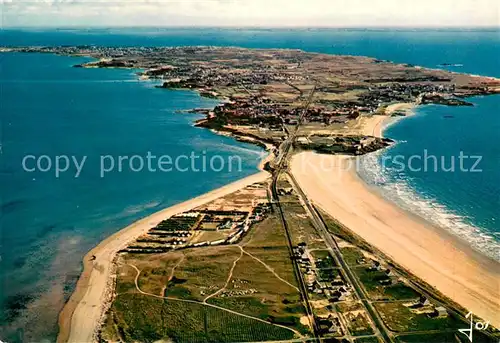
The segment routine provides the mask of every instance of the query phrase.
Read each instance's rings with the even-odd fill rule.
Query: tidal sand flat
[[[293,174],[307,195],[319,206],[368,242],[385,253],[391,258],[450,298],[479,316],[498,326],[500,322],[499,304],[500,264],[473,250],[465,243],[441,229],[437,228],[410,214],[384,199],[366,185],[357,175],[354,168],[348,168],[349,162],[353,162],[351,157],[336,155],[321,155],[309,152],[305,152],[294,157],[291,165]]]

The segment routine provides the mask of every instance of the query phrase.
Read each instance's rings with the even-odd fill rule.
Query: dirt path
[[[142,291],[139,286],[138,282],[141,272],[136,266],[132,264],[127,264],[136,270],[137,274],[134,280],[137,291],[141,294],[157,298],[188,303],[193,303],[202,305],[214,308],[230,313],[243,317],[251,319],[270,325],[276,326],[294,332],[298,337],[303,338],[302,334],[296,330],[282,325],[271,323],[262,319],[241,313],[225,308],[215,305],[198,301],[192,300],[174,298],[161,296],[154,294]],[[240,256],[237,260],[244,254],[242,252]],[[232,264],[235,265],[237,261]]]
[[[124,248],[131,242],[166,218],[202,205],[213,200],[232,193],[254,183],[266,180],[270,175],[266,172],[260,172],[187,201],[162,210],[134,223],[104,240],[84,257],[84,270],[80,277],[75,290],[59,316],[59,324],[60,328],[58,342],[91,342],[95,341],[97,331],[101,324],[102,318],[111,300],[113,292],[113,286],[112,279],[114,260],[118,251]]]
[[[272,268],[261,260],[245,250],[244,249],[243,247],[239,246],[243,253],[244,253],[253,259],[259,262],[278,279],[284,283],[295,289],[300,292],[300,290],[294,285],[282,278],[275,272],[273,268]]]
[[[241,250],[240,253],[239,257],[234,261],[225,284],[223,287],[214,293],[210,295],[207,296],[203,301],[203,303],[207,304],[207,300],[219,294],[227,288],[232,277],[233,273],[238,261],[242,258],[243,254],[243,250],[242,248],[238,246],[240,249]]]
[[[185,258],[185,257],[183,254],[182,256],[177,263],[173,266],[170,274],[168,280],[167,278],[167,283],[163,286],[160,292],[160,295],[164,295],[166,290],[168,286],[168,283],[172,280],[174,276],[175,270],[182,262]]]
[[[168,279],[168,281],[171,281],[174,276],[175,271],[178,266],[184,261],[185,257],[185,255],[183,255],[179,260],[172,268],[170,275]]]

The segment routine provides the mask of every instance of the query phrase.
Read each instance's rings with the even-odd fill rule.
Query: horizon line
[[[63,25],[59,26],[43,25],[45,26],[36,25],[4,26],[0,27],[0,31],[8,29],[58,29],[62,30],[67,29],[198,29],[202,28],[223,29],[255,29],[259,30],[278,29],[303,29],[307,30],[324,29],[336,29],[340,30],[347,29],[375,30],[394,29],[401,29],[405,30],[418,29],[446,29],[493,29],[500,30],[500,22],[498,26],[486,25],[458,25],[436,26],[425,25],[405,26],[398,25],[376,26],[372,25],[366,26],[357,25],[335,26],[313,26],[299,25],[295,26],[291,25],[279,25],[275,26],[269,25],[245,25],[241,26],[233,25],[165,25],[161,26],[149,25],[126,26],[120,25]]]

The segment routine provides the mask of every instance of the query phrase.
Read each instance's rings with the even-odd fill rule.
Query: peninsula
[[[75,47],[31,47],[5,48],[1,51],[91,56],[97,60],[74,67],[140,69],[139,77],[158,81],[158,88],[196,90],[202,96],[222,99],[214,109],[192,109],[205,115],[195,125],[266,147],[270,152],[258,174],[146,218],[109,237],[85,257],[84,270],[76,290],[61,313],[59,341],[145,341],[206,342],[280,341],[385,342],[467,342],[457,329],[469,327],[466,315],[470,311],[489,323],[488,329],[477,333],[475,342],[498,342],[500,263],[476,252],[451,234],[407,213],[373,193],[352,171],[345,170],[345,161],[389,146],[393,142],[381,136],[381,124],[389,117],[406,115],[412,106],[429,103],[454,106],[470,106],[467,97],[500,93],[500,80],[383,61],[367,57],[318,54],[296,50],[195,47],[164,48],[79,46]]]

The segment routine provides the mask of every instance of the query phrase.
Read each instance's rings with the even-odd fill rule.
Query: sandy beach
[[[369,135],[377,137],[382,137],[382,132],[384,128],[384,124],[389,120],[397,120],[396,118],[388,117],[395,112],[401,112],[406,114],[406,116],[412,115],[415,104],[409,103],[397,103],[388,106],[385,111],[386,115],[375,115],[368,117],[363,117],[361,118],[357,128],[361,133],[365,135]]]
[[[251,184],[263,181],[269,177],[269,173],[261,171],[255,174],[190,200],[165,209],[134,223],[104,240],[84,257],[84,270],[70,299],[66,304],[59,317],[60,332],[58,338],[58,342],[93,342],[102,317],[113,292],[113,262],[118,251],[124,248],[132,241],[165,219],[178,213],[183,212],[234,192]]]
[[[441,228],[436,227],[420,218],[406,212],[384,198],[360,179],[354,168],[348,168],[349,163],[353,163],[353,157],[338,155],[321,155],[309,152],[294,156],[291,165],[292,172],[308,197],[328,213],[408,270],[434,287],[454,301],[473,312],[477,316],[490,321],[495,327],[500,327],[500,263],[493,260],[475,251],[464,242]],[[365,119],[363,131],[367,134],[380,136],[386,116],[373,116]]]

